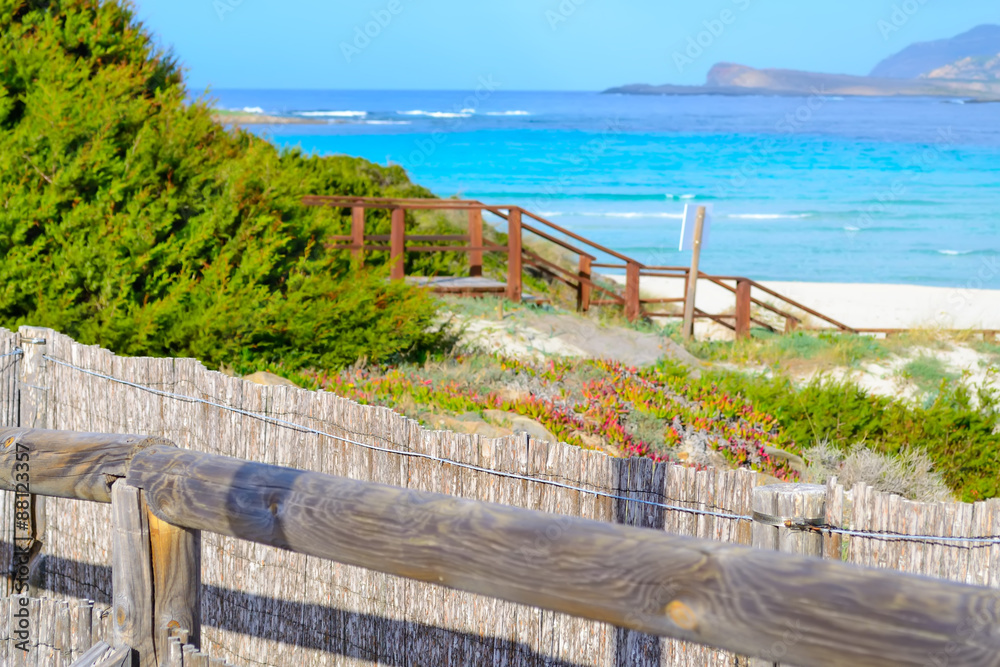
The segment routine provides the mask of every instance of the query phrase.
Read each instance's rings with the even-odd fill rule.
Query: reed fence
[[[46,344],[24,345],[23,366],[44,361],[40,389],[21,388],[47,408],[32,426],[70,431],[147,434],[164,437],[187,449],[565,515],[660,529],[676,534],[751,544],[750,521],[664,510],[663,505],[748,516],[757,475],[746,471],[701,471],[639,459],[621,459],[559,443],[546,443],[519,436],[492,440],[473,435],[429,431],[387,409],[362,406],[331,394],[280,386],[262,386],[209,371],[191,359],[122,358],[46,329],[22,328],[19,337],[45,339]],[[736,665],[738,658],[726,652],[442,588],[206,533],[203,543],[202,647],[216,657],[247,665],[453,664],[554,665]],[[110,518],[108,506],[50,497],[46,502],[43,557],[35,571],[38,591],[106,604],[111,600],[111,555],[106,533]]]
[[[12,387],[3,410],[7,425],[83,432],[140,433],[173,441],[183,449],[512,506],[742,545],[755,543],[766,512],[780,522],[772,548],[809,553],[846,561],[994,587],[1000,586],[1000,547],[997,502],[963,505],[910,503],[860,486],[849,492],[831,482],[818,501],[757,509],[764,478],[746,471],[701,471],[639,459],[619,459],[562,444],[517,437],[497,439],[426,430],[388,410],[358,405],[336,396],[279,386],[265,387],[212,372],[188,359],[122,358],[48,330],[24,327],[16,334],[0,331],[0,344],[16,362],[6,377]],[[240,665],[424,665],[744,665],[750,661],[734,653],[364,569],[206,531],[201,548],[201,648]],[[112,601],[110,506],[57,497],[39,501],[29,537],[40,545],[32,567],[32,594],[107,605]],[[12,538],[10,494],[4,491],[4,548]],[[532,565],[532,548],[521,552],[525,569]],[[622,565],[609,555],[608,573]]]

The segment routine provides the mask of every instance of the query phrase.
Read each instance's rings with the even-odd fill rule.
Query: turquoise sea
[[[213,91],[219,107],[306,117],[323,122],[313,125],[263,125],[252,129],[277,144],[319,154],[343,153],[406,166],[412,178],[442,196],[461,195],[499,204],[516,204],[549,217],[552,221],[650,264],[686,265],[689,255],[676,250],[684,204],[710,202],[714,209],[713,229],[701,262],[706,271],[775,280],[900,283],[962,287],[987,277],[984,287],[1000,287],[1000,104],[966,104],[963,100],[811,97],[647,97],[577,93],[506,92],[486,79],[478,91]]]

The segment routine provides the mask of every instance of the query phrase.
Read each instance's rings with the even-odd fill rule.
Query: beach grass
[[[855,367],[862,362],[883,359],[891,353],[884,341],[867,336],[821,332],[796,332],[785,335],[776,334],[761,328],[755,328],[750,339],[735,341],[709,341],[688,343],[687,347],[694,355],[706,361],[725,362],[743,365],[758,365],[782,367],[801,366],[803,362],[818,368],[841,366]]]
[[[936,395],[943,383],[960,379],[960,374],[949,371],[946,364],[938,358],[926,355],[922,355],[906,363],[900,372],[903,377],[915,384],[922,393],[929,396]]]

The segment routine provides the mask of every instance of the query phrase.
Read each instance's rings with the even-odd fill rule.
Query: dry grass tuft
[[[859,443],[847,452],[837,449],[822,441],[804,453],[809,463],[809,477],[816,483],[826,483],[833,475],[848,490],[860,481],[880,491],[899,495],[912,500],[924,502],[954,501],[954,497],[941,475],[933,470],[933,465],[929,457],[923,452],[910,449],[892,457],[870,449]]]

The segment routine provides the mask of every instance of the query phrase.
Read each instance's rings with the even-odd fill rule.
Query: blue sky
[[[952,36],[983,23],[1000,22],[995,0],[838,0],[832,3],[809,0],[436,0],[286,0],[280,4],[271,0],[136,0],[138,14],[165,46],[170,46],[186,68],[193,93],[210,88],[361,89],[473,89],[480,77],[491,76],[508,90],[598,90],[625,83],[701,83],[712,64],[724,60],[759,67],[782,67],[864,75],[881,59],[913,42]]]

